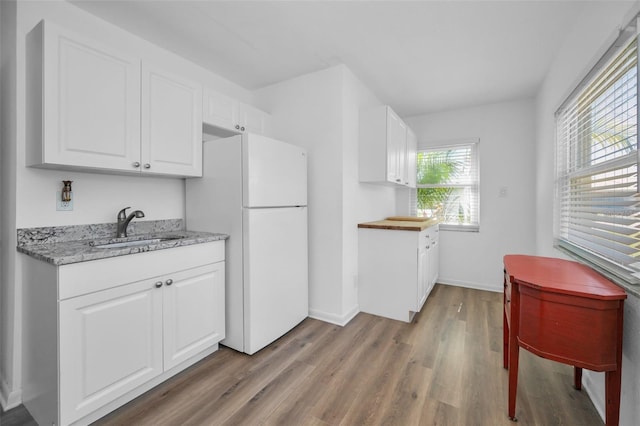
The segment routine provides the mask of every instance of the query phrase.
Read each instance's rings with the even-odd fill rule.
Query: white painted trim
[[[467,288],[487,291],[496,292],[502,292],[503,288],[501,284],[498,288],[494,285],[490,285],[481,283],[470,282],[451,279],[443,278],[439,278],[436,284],[440,284],[454,286]]]
[[[326,322],[338,325],[342,327],[349,323],[360,311],[359,309],[359,305],[354,305],[351,309],[344,314],[340,315],[332,313],[325,312],[320,310],[309,308],[309,317],[320,320]]]
[[[21,390],[13,390],[12,392],[3,377],[0,381],[0,405],[5,412],[10,409],[14,408],[20,405],[22,401],[22,395]]]

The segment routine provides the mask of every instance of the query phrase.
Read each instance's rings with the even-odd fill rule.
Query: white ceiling
[[[383,101],[405,116],[525,97],[534,95],[559,47],[575,21],[574,17],[594,2],[570,0],[434,1],[160,1],[138,0],[118,1],[74,0],[77,6],[194,62],[248,89],[252,90],[343,62]]]

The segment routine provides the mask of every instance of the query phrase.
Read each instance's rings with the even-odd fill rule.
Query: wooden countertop
[[[390,230],[400,230],[417,231],[419,232],[438,223],[437,219],[432,219],[419,217],[397,216],[393,216],[382,220],[357,224],[359,228],[383,229]]]

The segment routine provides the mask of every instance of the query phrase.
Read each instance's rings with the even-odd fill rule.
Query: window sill
[[[439,225],[439,229],[445,231],[468,232],[479,232],[480,228],[479,225],[457,225],[440,223]]]
[[[593,261],[587,256],[579,254],[577,251],[571,250],[555,241],[554,244],[554,248],[574,260],[586,265],[595,270],[619,286],[626,290],[628,294],[632,294],[636,297],[640,298],[640,284],[632,283],[609,271],[598,263]]]

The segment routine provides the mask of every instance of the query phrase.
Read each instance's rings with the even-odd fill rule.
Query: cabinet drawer
[[[192,268],[225,260],[224,259],[224,240],[212,242],[134,254],[60,266],[58,274],[59,290],[59,300],[78,296],[173,272]]]
[[[510,321],[511,298],[511,290],[512,286],[509,277],[508,273],[505,270],[504,277],[504,304],[507,321],[511,322]]]
[[[421,249],[425,249],[429,247],[431,240],[430,235],[428,231],[430,230],[426,229],[419,233],[419,237],[418,248]]]

